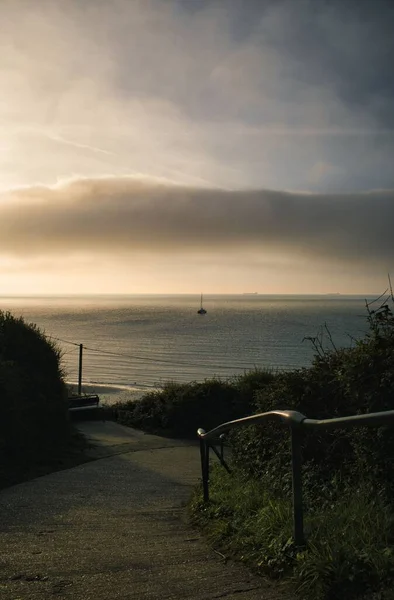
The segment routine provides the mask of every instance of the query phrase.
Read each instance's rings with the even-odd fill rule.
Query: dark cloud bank
[[[48,255],[64,255],[80,252],[106,253],[112,255],[138,252],[161,253],[191,253],[200,251],[216,253],[250,251],[263,252],[278,251],[334,260],[362,263],[375,263],[386,269],[394,262],[394,191],[373,191],[364,193],[335,195],[292,193],[265,190],[247,191],[225,191],[188,188],[135,180],[130,178],[112,179],[79,180],[57,188],[38,187],[14,190],[0,197],[0,254],[9,256],[28,257]]]

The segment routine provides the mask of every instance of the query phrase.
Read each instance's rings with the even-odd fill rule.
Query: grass
[[[200,488],[196,491],[190,504],[191,521],[203,529],[212,545],[223,552],[244,562],[257,572],[293,585],[299,597],[308,600],[333,600],[337,598],[360,598],[394,600],[394,594],[390,591],[394,577],[394,514],[391,506],[379,497],[372,498],[361,491],[357,494],[348,489],[336,503],[305,516],[305,529],[308,546],[300,549],[295,547],[292,536],[292,508],[290,499],[273,494],[263,480],[248,479],[242,473],[236,472],[230,475],[218,466],[212,470],[210,489],[210,502],[204,505]]]

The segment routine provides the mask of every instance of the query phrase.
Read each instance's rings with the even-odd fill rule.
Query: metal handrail
[[[293,509],[293,530],[295,545],[300,546],[305,544],[303,521],[302,476],[301,470],[302,468],[301,437],[303,429],[332,429],[336,428],[340,429],[361,426],[381,426],[394,421],[394,410],[321,420],[309,419],[300,412],[291,410],[277,410],[238,419],[224,423],[207,432],[201,428],[196,431],[200,441],[200,447],[204,501],[209,502],[209,451],[213,441],[218,439],[223,433],[239,427],[258,424],[273,420],[289,426],[291,431],[292,477]]]
[[[197,434],[200,439],[213,439],[231,429],[243,426],[256,424],[266,420],[280,420],[287,421],[289,425],[298,425],[304,421],[306,417],[297,411],[287,410],[285,411],[279,410],[262,413],[226,422],[208,432],[201,428],[197,429]]]
[[[386,423],[394,420],[394,410],[350,416],[323,420],[305,419],[302,423],[303,426],[310,428],[321,427],[325,429],[338,428],[348,428],[358,426],[378,426],[385,425]]]

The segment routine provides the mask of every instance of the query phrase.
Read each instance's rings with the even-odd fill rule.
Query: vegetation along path
[[[149,435],[111,422],[82,422],[79,427],[91,442],[89,453],[96,460],[11,487],[0,492],[0,597],[4,600],[26,600],[64,598],[101,600],[122,599],[154,600],[159,599],[206,600],[220,598],[228,600],[282,600],[285,596],[283,591],[252,575],[241,565],[225,561],[219,554],[208,548],[205,541],[187,523],[185,505],[199,477],[199,450],[196,444]]]

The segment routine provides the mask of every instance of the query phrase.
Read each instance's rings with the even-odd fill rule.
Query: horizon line
[[[109,293],[99,292],[97,293],[38,293],[34,294],[26,293],[18,293],[0,294],[0,298],[66,298],[89,297],[108,297],[131,296],[200,296],[202,292],[125,292]],[[333,297],[342,296],[382,296],[381,292],[320,292],[291,292],[287,293],[265,292],[204,292],[204,297],[211,296],[335,296]]]

